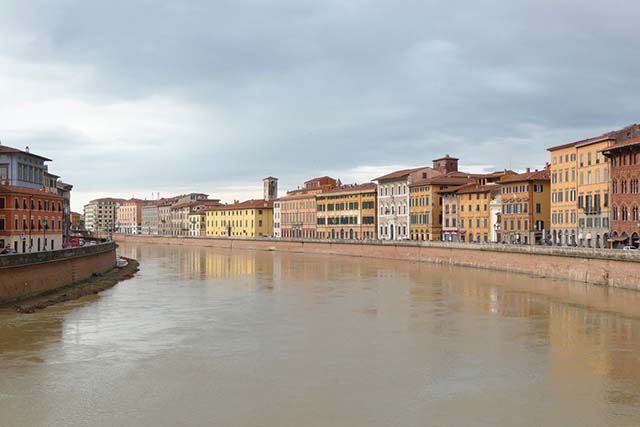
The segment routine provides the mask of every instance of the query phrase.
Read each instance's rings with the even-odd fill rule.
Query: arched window
[[[617,206],[613,206],[612,210],[612,214],[613,220],[618,220],[618,208]]]
[[[627,182],[626,180],[622,180],[620,184],[621,187],[620,190],[622,194],[626,194],[627,192]]]
[[[622,221],[627,221],[628,219],[628,210],[626,206],[623,206],[621,209],[621,216]]]
[[[639,217],[638,216],[638,207],[636,206],[635,205],[632,209],[632,220],[634,221],[638,221]]]
[[[613,180],[612,183],[612,192],[613,194],[617,194],[618,190],[617,180]]]

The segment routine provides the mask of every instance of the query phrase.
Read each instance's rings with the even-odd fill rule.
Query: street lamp
[[[44,233],[44,251],[46,251],[47,247],[47,243],[46,232],[48,228],[48,220],[46,217],[43,221]]]

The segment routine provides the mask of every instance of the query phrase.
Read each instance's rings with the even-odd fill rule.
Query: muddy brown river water
[[[385,260],[124,243],[120,254],[140,260],[141,270],[136,277],[101,294],[29,314],[0,310],[0,426],[571,426],[640,426],[640,293],[487,271]]]

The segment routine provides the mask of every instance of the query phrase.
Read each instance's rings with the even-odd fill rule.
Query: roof
[[[189,207],[200,206],[216,206],[221,205],[220,200],[216,199],[210,199],[212,200],[206,199],[208,200],[203,200],[189,201],[178,204],[173,205],[172,204],[171,209],[180,209]]]
[[[474,175],[461,173],[462,172],[451,172],[447,174],[438,174],[438,175],[426,178],[419,177],[418,179],[412,182],[409,186],[412,187],[428,184],[453,185],[461,185],[467,183]]]
[[[11,154],[18,153],[24,154],[32,156],[37,157],[45,161],[51,161],[51,159],[29,152],[2,145],[0,145],[0,154],[3,153]]]
[[[640,138],[633,138],[628,140],[627,140],[616,143],[614,145],[610,146],[605,149],[601,150],[602,151],[606,152],[607,151],[614,151],[618,149],[626,148],[634,146],[639,146],[640,144]]]
[[[428,168],[426,167],[420,167],[418,168],[406,169],[395,171],[393,172],[374,179],[374,181],[388,180],[393,179],[404,177],[409,175],[414,172],[424,169]]]
[[[88,203],[103,203],[108,202],[119,203],[123,203],[127,200],[123,199],[115,198],[105,197],[107,198],[101,198],[92,200]]]
[[[502,184],[515,182],[532,181],[550,181],[550,173],[548,169],[544,169],[540,170],[531,171],[519,174],[511,175],[507,176],[497,183]]]
[[[452,157],[447,154],[443,157],[436,159],[433,160],[433,162],[439,161],[442,160],[459,160],[458,158]]]
[[[260,199],[254,199],[232,204],[222,204],[212,207],[208,210],[214,211],[229,210],[254,209],[260,208],[269,209],[273,208],[273,201],[267,201]]]
[[[608,132],[598,136],[585,139],[569,143],[548,148],[547,151],[556,151],[562,149],[569,148],[573,146],[581,146],[586,145],[597,142],[605,141],[610,139],[614,139],[620,135],[631,130],[636,127],[640,126],[639,124],[632,124],[621,129]]]
[[[321,176],[323,177],[319,177],[308,180],[304,182],[304,184],[309,183],[315,181],[326,180],[328,180],[326,179],[335,181],[335,178],[333,178],[329,176]]]
[[[52,197],[58,199],[63,200],[63,197],[58,195],[58,194],[45,191],[43,186],[41,189],[35,189],[27,187],[18,186],[10,185],[4,185],[0,184],[0,193],[8,193],[25,195],[27,194],[32,195]]]
[[[278,180],[278,178],[271,176],[267,176],[269,177],[264,178],[263,181],[268,180]]]
[[[376,183],[365,183],[363,184],[358,184],[346,185],[336,188],[327,190],[318,195],[322,196],[330,194],[339,194],[358,193],[376,191]]]
[[[321,192],[319,187],[315,189],[306,189],[294,190],[287,192],[287,194],[275,200],[280,201],[297,200],[311,198],[315,198],[315,195]]]
[[[458,187],[456,194],[478,193],[487,192],[498,188],[498,185],[496,184],[479,185],[474,183]]]

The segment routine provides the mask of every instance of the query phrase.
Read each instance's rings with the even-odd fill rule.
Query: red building
[[[610,220],[612,243],[617,244],[632,245],[638,247],[640,243],[640,220],[639,216],[640,200],[639,184],[640,174],[640,138],[637,137],[617,142],[602,152],[610,159],[610,187],[611,207]]]
[[[9,245],[19,253],[25,253],[61,249],[63,245],[63,234],[64,198],[56,194],[47,192],[43,189],[37,190],[31,188],[8,185],[4,181],[0,186],[0,247],[5,248]]]

